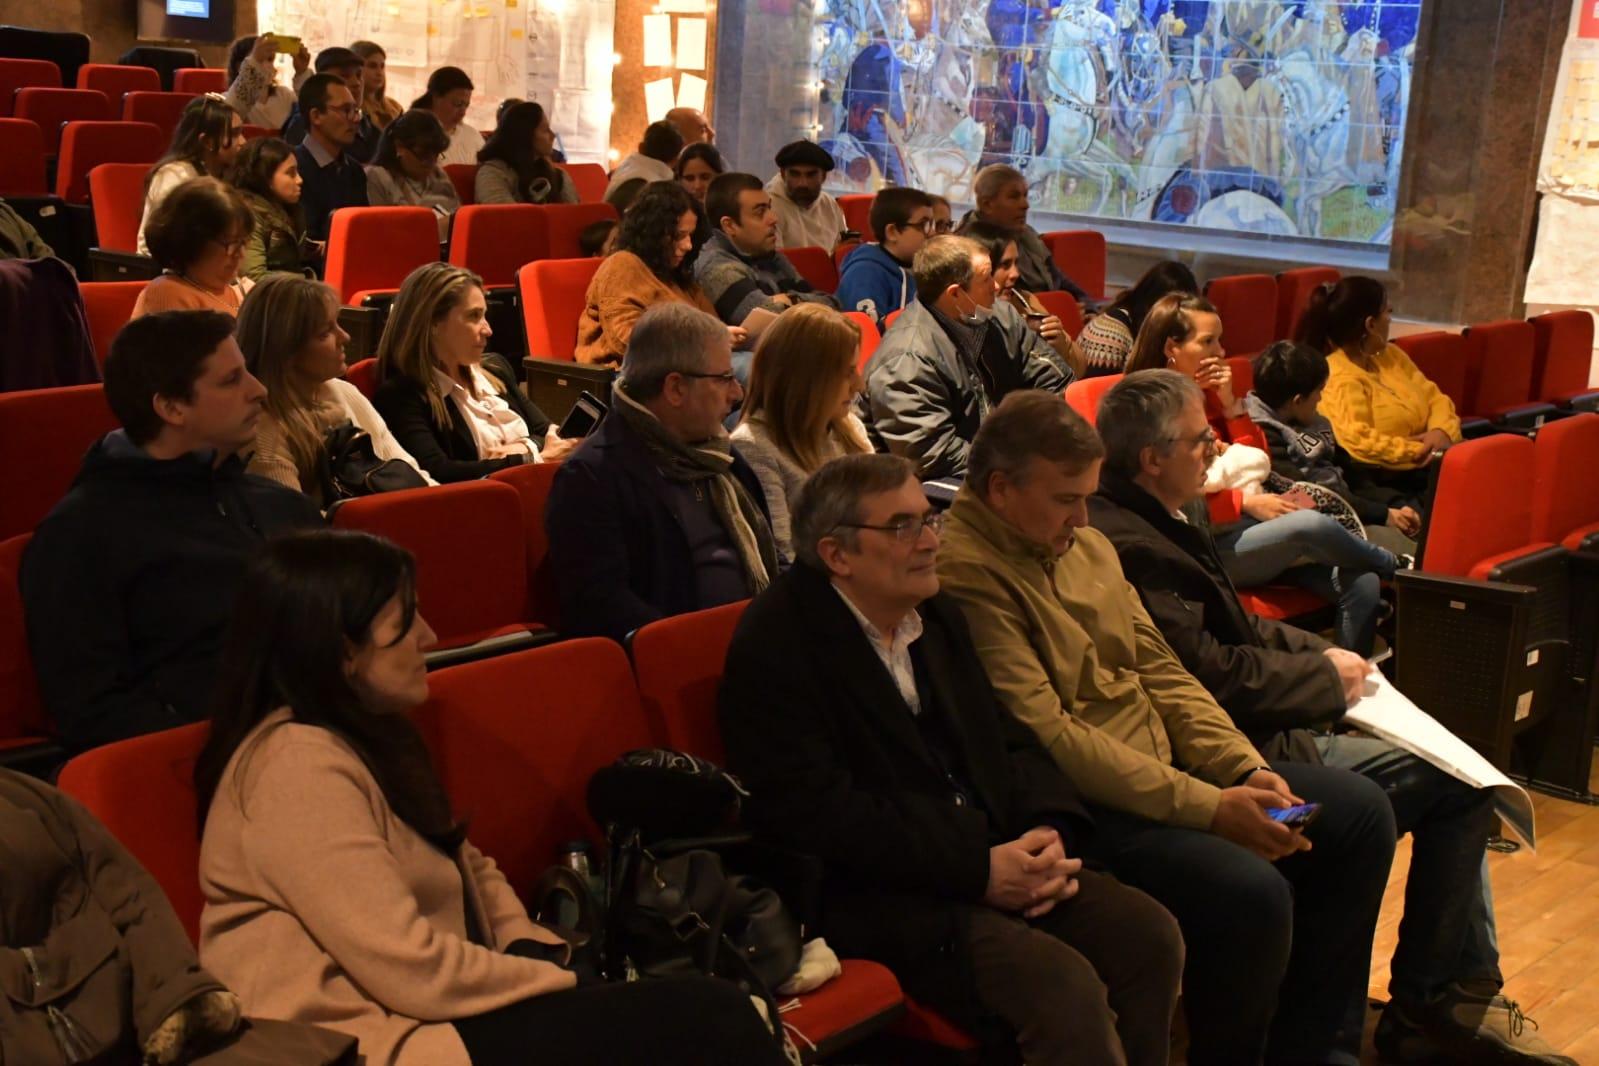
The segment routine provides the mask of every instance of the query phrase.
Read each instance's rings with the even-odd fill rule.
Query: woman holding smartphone
[[[987,222],[970,220],[959,230],[960,234],[975,240],[988,251],[999,296],[1025,317],[1027,324],[1045,340],[1055,352],[1061,365],[1070,369],[1075,379],[1083,378],[1086,370],[1086,358],[1059,318],[1045,309],[1033,293],[1019,287],[1018,245],[1012,230]]]
[[[1230,488],[1211,493],[1208,508],[1197,508],[1189,520],[1210,523],[1224,568],[1236,586],[1253,587],[1281,580],[1304,587],[1338,605],[1338,644],[1361,655],[1371,654],[1380,602],[1380,582],[1414,563],[1351,533],[1333,517],[1320,512],[1303,492],[1277,495],[1258,486],[1253,491]],[[1249,416],[1234,389],[1232,375],[1221,344],[1222,323],[1213,305],[1199,296],[1175,292],[1157,301],[1146,317],[1128,363],[1128,373],[1151,369],[1174,369],[1194,379],[1206,393],[1206,411],[1216,456],[1239,444],[1268,453],[1265,436]]]

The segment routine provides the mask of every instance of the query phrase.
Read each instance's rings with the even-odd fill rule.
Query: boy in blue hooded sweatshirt
[[[866,313],[881,327],[885,318],[915,298],[916,286],[910,269],[913,258],[933,232],[934,212],[931,196],[919,190],[902,187],[888,187],[875,195],[869,218],[869,224],[878,243],[865,245],[851,252],[845,260],[836,296],[842,310]]]

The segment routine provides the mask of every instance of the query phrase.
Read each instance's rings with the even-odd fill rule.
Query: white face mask
[[[973,309],[969,312],[962,312],[959,317],[964,324],[974,327],[985,326],[993,317],[993,307],[985,307],[979,304],[973,298]],[[972,299],[969,294],[962,291],[968,299]]]

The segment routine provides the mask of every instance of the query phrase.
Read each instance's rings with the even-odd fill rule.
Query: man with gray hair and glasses
[[[902,310],[867,364],[860,414],[875,448],[911,459],[922,480],[965,477],[970,445],[982,420],[1008,393],[1033,388],[1058,395],[1074,377],[1055,352],[1007,301],[999,300],[989,255],[977,242],[958,235],[933,238],[915,254],[912,264],[917,299]]]
[[[1168,369],[1130,373],[1103,397],[1098,414],[1107,455],[1098,493],[1088,502],[1092,525],[1109,539],[1149,615],[1181,662],[1268,758],[1348,768],[1380,785],[1393,806],[1398,832],[1414,834],[1404,918],[1391,966],[1390,997],[1373,1036],[1378,1050],[1388,1062],[1569,1063],[1532,1031],[1517,1005],[1504,997],[1484,849],[1493,826],[1492,797],[1380,739],[1333,730],[1349,706],[1361,698],[1369,664],[1362,658],[1307,632],[1243,610],[1203,519],[1205,471],[1215,456],[1215,442],[1203,415],[1204,396],[1192,379]],[[1366,1005],[1362,997],[1347,1024],[1352,1030],[1362,1026]]]
[[[1393,811],[1379,787],[1356,774],[1320,766],[1269,763],[1174,656],[1123,575],[1114,550],[1102,534],[1087,527],[1087,501],[1098,485],[1103,448],[1092,427],[1058,397],[1025,392],[1006,399],[976,435],[968,478],[951,508],[937,568],[942,586],[960,604],[988,677],[1009,713],[1030,727],[1059,767],[1076,783],[1096,821],[1109,868],[1120,879],[1151,894],[1177,917],[1187,948],[1183,990],[1191,1066],[1273,1063],[1356,1063],[1362,1032],[1343,1029],[1348,1010],[1364,1000],[1374,930],[1395,842]],[[1305,829],[1285,824],[1279,812],[1307,803],[1320,804],[1317,820]],[[1178,426],[1175,446],[1191,447],[1208,428],[1198,408],[1198,424]]]
[[[763,590],[777,573],[777,557],[758,477],[733,449],[723,423],[743,393],[734,375],[728,330],[714,317],[685,304],[669,303],[645,310],[634,327],[606,417],[556,473],[545,513],[550,557],[559,596],[561,634],[608,636],[621,642],[638,627],[660,618],[745,599]]]
[[[841,954],[882,961],[915,998],[1035,1066],[1158,1066],[1165,1064],[1182,956],[1181,940],[1172,918],[1149,897],[1082,863],[1093,851],[1093,828],[1074,788],[1027,729],[1005,712],[984,674],[958,608],[940,594],[935,565],[941,519],[923,494],[913,465],[899,457],[864,453],[831,461],[805,481],[792,510],[797,562],[750,604],[730,645],[720,697],[720,721],[730,765],[751,790],[744,812],[758,837],[821,860],[820,931]]]

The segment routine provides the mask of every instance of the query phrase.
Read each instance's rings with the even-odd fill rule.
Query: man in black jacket
[[[999,706],[957,607],[939,594],[934,562],[941,516],[933,513],[907,460],[880,454],[834,460],[809,478],[793,511],[797,562],[748,608],[730,646],[720,699],[721,727],[732,767],[752,790],[747,812],[758,835],[822,860],[822,932],[842,954],[876,959],[891,967],[908,992],[966,1026],[1001,1020],[1031,1064],[1165,1063],[1182,962],[1181,940],[1174,919],[1149,897],[1081,864],[1093,827],[1076,791],[1027,729]]]
[[[1208,433],[1202,395],[1192,381],[1170,370],[1129,374],[1102,399],[1097,422],[1107,450],[1098,493],[1089,503],[1090,523],[1113,542],[1125,573],[1172,650],[1263,753],[1293,761],[1322,762],[1370,776],[1389,796],[1400,833],[1412,832],[1414,844],[1399,944],[1392,961],[1391,1000],[1377,1029],[1376,1042],[1386,1061],[1519,1062],[1563,1062],[1544,1042],[1519,1025],[1520,1010],[1503,996],[1484,849],[1492,824],[1492,794],[1471,787],[1384,741],[1331,731],[1362,692],[1369,665],[1361,658],[1305,631],[1244,612],[1205,525],[1185,518],[1188,509],[1204,507],[1204,475],[1214,451],[1186,445]]]
[[[114,342],[104,368],[106,398],[123,426],[93,445],[71,490],[38,527],[22,561],[20,581],[29,639],[42,698],[62,743],[75,751],[209,717],[217,657],[238,580],[248,558],[270,535],[323,524],[319,512],[305,496],[246,473],[238,453],[252,442],[266,392],[248,371],[232,335],[234,318],[208,310],[150,314],[127,325]]]
[[[760,592],[776,576],[778,564],[761,486],[754,472],[732,448],[723,421],[743,395],[733,371],[728,329],[714,317],[680,302],[648,308],[635,324],[607,416],[556,473],[546,507],[545,524],[560,605],[559,630],[565,635],[604,635],[621,642],[638,627],[660,618],[739,601]]]

